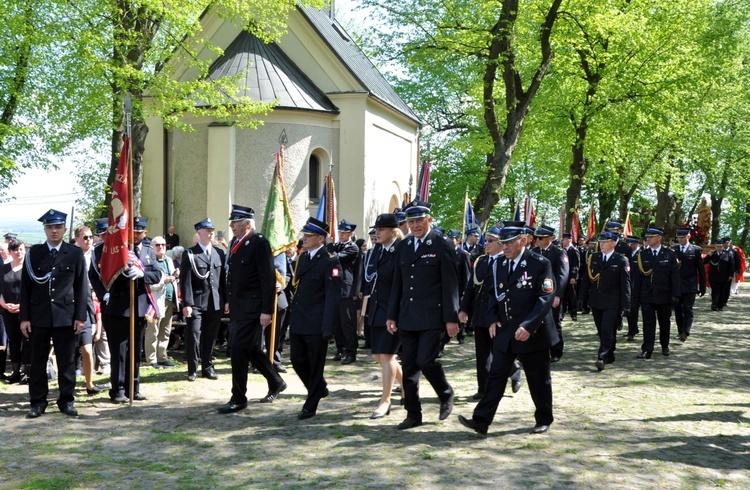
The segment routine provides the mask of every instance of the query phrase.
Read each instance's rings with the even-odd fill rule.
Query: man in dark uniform
[[[610,364],[615,361],[616,339],[616,332],[621,323],[621,318],[629,313],[631,302],[630,266],[628,258],[614,252],[615,244],[618,237],[615,233],[603,231],[598,238],[600,251],[593,254],[591,259],[585,266],[585,271],[582,281],[583,296],[587,298],[596,325],[600,343],[597,359],[595,366],[600,371],[604,370],[606,364]]]
[[[141,401],[147,398],[140,393],[140,381],[139,370],[142,346],[143,333],[146,321],[145,316],[150,308],[157,309],[150,302],[149,285],[159,283],[163,273],[159,266],[154,250],[142,242],[147,234],[147,218],[134,217],[133,232],[134,239],[133,250],[129,256],[127,269],[114,280],[109,290],[109,296],[103,320],[106,327],[111,355],[111,378],[110,399],[115,403],[127,403],[131,395],[129,391],[130,361],[129,349],[130,329],[130,280],[135,283],[135,321],[135,337],[133,342],[135,355],[133,400]]]
[[[393,214],[395,214],[398,220],[399,229],[401,230],[405,238],[410,234],[410,232],[406,220],[406,213],[402,209],[398,208],[394,208]]]
[[[315,416],[320,399],[329,395],[324,375],[325,363],[328,343],[333,337],[343,285],[341,265],[335,255],[328,252],[324,247],[329,230],[328,225],[314,218],[309,218],[302,229],[303,252],[297,261],[293,282],[295,293],[291,307],[290,333],[291,339],[291,361],[295,371],[307,389],[309,395],[297,417],[301,420]]]
[[[456,254],[457,274],[459,293],[459,300],[463,297],[467,288],[470,279],[473,261],[470,254],[461,247],[460,236],[459,230],[449,230],[447,236],[454,248]],[[465,336],[470,326],[464,321],[459,323],[459,331],[456,337],[459,344],[464,344]],[[450,339],[446,336],[444,339],[444,344],[448,343]],[[471,327],[473,332],[473,325]]]
[[[703,297],[706,291],[706,279],[705,268],[701,248],[690,243],[690,228],[678,228],[677,233],[678,244],[673,249],[677,255],[680,265],[680,299],[679,304],[675,306],[675,320],[678,328],[679,338],[682,342],[686,341],[691,331],[694,316],[693,311],[696,293]]]
[[[330,243],[331,237],[327,238],[327,252],[334,255],[338,260],[343,271],[341,297],[338,307],[338,315],[336,320],[335,339],[337,352],[333,360],[341,360],[342,364],[347,365],[356,361],[358,345],[357,332],[357,302],[361,288],[360,251],[354,240],[354,235],[357,225],[342,219],[338,225],[338,230],[340,241],[334,244]]]
[[[229,245],[226,283],[228,307],[231,321],[229,335],[230,351],[232,370],[232,396],[229,402],[216,409],[220,413],[232,413],[247,407],[247,378],[250,364],[260,372],[268,382],[268,394],[259,400],[262,403],[272,403],[287,386],[261,348],[263,328],[269,326],[273,317],[276,292],[276,278],[271,247],[267,239],[255,230],[254,210],[249,207],[234,205],[229,219],[233,237]]]
[[[659,325],[660,334],[659,338],[663,356],[670,356],[669,342],[670,338],[670,323],[672,306],[678,304],[680,297],[680,285],[679,264],[676,253],[670,249],[662,246],[663,229],[653,226],[647,229],[645,234],[647,247],[638,254],[636,268],[632,273],[632,279],[634,283],[633,293],[639,302],[642,310],[643,322],[643,338],[642,351],[637,358],[642,359],[650,359],[654,348],[657,318]]]
[[[469,253],[471,257],[471,261],[472,265],[477,258],[485,253],[484,248],[479,242],[480,232],[479,228],[474,227],[466,229],[466,240],[463,247],[465,251]]]
[[[639,239],[636,237],[627,237],[626,242],[630,245],[631,249],[630,255],[628,257],[630,265],[631,277],[631,299],[630,312],[627,316],[628,330],[626,335],[627,341],[635,341],[634,337],[639,333],[638,324],[639,312],[640,306],[638,299],[633,290],[635,283],[632,279],[632,276],[638,267],[637,260],[638,253],[642,250]]]
[[[569,271],[569,277],[563,300],[563,309],[562,314],[564,315],[566,311],[569,313],[572,321],[577,321],[577,312],[578,302],[577,298],[578,284],[578,280],[580,276],[581,256],[577,247],[572,242],[572,234],[568,233],[563,233],[562,242],[562,249],[568,255]]]
[[[459,316],[460,321],[466,323],[470,319],[475,328],[475,344],[478,392],[472,398],[479,401],[484,395],[489,373],[489,361],[491,356],[493,339],[489,335],[487,316],[490,298],[493,293],[493,272],[498,262],[504,257],[499,240],[502,225],[497,225],[488,230],[485,234],[485,248],[486,254],[479,257],[474,265],[465,294],[461,297]],[[516,360],[515,365],[516,371],[511,375],[512,389],[515,394],[521,387],[521,365]]]
[[[549,349],[559,341],[551,311],[554,294],[554,279],[550,262],[542,256],[526,249],[529,239],[524,223],[508,221],[501,231],[500,238],[505,256],[496,266],[488,313],[489,333],[494,338],[492,355],[493,357],[485,395],[477,405],[471,420],[459,415],[459,422],[483,435],[487,433],[504,393],[508,378],[513,370],[516,357],[520,358],[535,407],[535,426],[531,433],[538,434],[546,432],[553,421],[552,396]]]
[[[551,245],[555,235],[555,229],[543,224],[537,228],[534,234],[538,246],[531,250],[545,257],[550,262],[555,283],[555,291],[552,306],[552,314],[559,339],[559,342],[551,347],[550,352],[550,361],[554,363],[559,361],[563,355],[564,345],[562,330],[562,302],[568,285],[569,273],[569,264],[568,255],[558,247]]]
[[[60,411],[69,416],[76,416],[77,412],[74,406],[75,374],[74,356],[77,344],[77,334],[84,330],[87,313],[87,300],[90,291],[86,275],[86,264],[82,250],[63,241],[66,229],[67,214],[51,209],[38,220],[43,223],[47,243],[32,246],[25,258],[25,265],[21,273],[20,305],[20,328],[23,335],[30,339],[31,359],[31,372],[29,378],[29,390],[31,407],[27,418],[37,418],[46,411],[48,392],[47,365],[51,340],[54,346],[58,370],[59,395],[57,404]]]
[[[226,293],[225,256],[223,250],[212,245],[215,227],[209,217],[194,225],[198,241],[194,246],[184,251],[180,263],[180,286],[183,315],[186,321],[185,344],[189,381],[195,381],[199,362],[201,366],[201,377],[214,380],[218,378],[212,360],[213,352],[227,300]]]
[[[432,220],[430,213],[431,204],[415,200],[406,208],[407,220],[412,235],[401,242],[395,252],[398,256],[398,266],[393,283],[386,324],[392,334],[399,332],[402,344],[403,391],[407,416],[398,426],[399,431],[422,425],[422,412],[419,394],[419,379],[422,372],[436,392],[441,403],[439,418],[444,421],[452,411],[454,399],[454,391],[447,380],[441,364],[436,361],[444,332],[450,337],[458,333],[458,287],[456,273],[456,256],[450,245],[431,228]]]
[[[715,250],[708,256],[709,266],[709,274],[708,279],[711,286],[711,311],[722,311],[726,305],[733,275],[735,270],[734,257],[732,251],[723,249],[723,240],[717,240],[715,243]]]

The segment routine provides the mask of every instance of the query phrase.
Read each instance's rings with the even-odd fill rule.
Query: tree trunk
[[[8,134],[8,130],[12,125],[13,120],[18,108],[20,97],[24,90],[29,75],[31,48],[31,35],[21,37],[20,42],[16,48],[17,56],[12,78],[8,79],[8,90],[7,99],[2,108],[2,113],[0,116],[0,154],[2,154],[3,147]],[[31,0],[27,0],[25,11],[25,22],[29,29],[32,29],[32,5],[35,3]]]
[[[667,225],[672,203],[670,195],[671,173],[666,176],[665,182],[662,185],[656,184],[657,202],[655,212],[655,221],[654,225],[664,227]]]
[[[717,189],[713,190],[710,195],[711,201],[712,222],[711,223],[711,243],[715,243],[715,241],[719,239],[721,221],[720,220],[721,210],[728,182],[728,177],[729,165],[724,163],[721,181]]]
[[[746,247],[748,236],[748,232],[750,228],[750,202],[745,203],[745,217],[742,229],[743,230],[740,236],[738,245],[744,250]]]

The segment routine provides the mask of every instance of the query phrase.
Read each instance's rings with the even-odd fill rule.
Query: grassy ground
[[[600,373],[595,370],[597,339],[590,314],[565,323],[566,354],[561,362],[552,366],[556,421],[546,435],[532,436],[528,432],[533,425],[533,405],[525,385],[518,394],[504,398],[486,439],[460,426],[456,414],[470,415],[475,403],[469,399],[476,390],[472,338],[465,345],[449,344],[442,364],[458,395],[453,416],[439,423],[437,398],[427,382],[421,384],[426,425],[403,433],[394,429],[406,413],[395,404],[390,416],[376,421],[368,419],[380,395],[379,369],[362,353],[355,365],[345,366],[329,361],[326,373],[332,395],[321,402],[317,416],[304,422],[295,419],[304,399],[304,389],[292,370],[284,377],[290,386],[273,405],[252,403],[247,410],[231,415],[219,415],[214,410],[229,399],[232,380],[228,361],[222,356],[218,362],[219,381],[187,382],[184,365],[169,371],[142,369],[142,391],[150,400],[129,406],[110,405],[106,393],[88,398],[82,387],[76,402],[80,416],[72,419],[59,414],[52,402],[46,415],[27,421],[28,395],[25,386],[0,386],[0,438],[3,442],[1,488],[205,489],[210,488],[466,488],[643,489],[750,488],[750,287],[745,283],[724,312],[710,312],[708,297],[697,300],[694,333],[685,344],[678,342],[674,325],[671,357],[662,357],[658,348],[652,361],[635,360],[641,343],[619,343],[616,363]],[[259,397],[267,391],[261,376],[252,375],[249,395]]]

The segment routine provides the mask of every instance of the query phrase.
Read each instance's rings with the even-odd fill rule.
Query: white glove
[[[103,297],[103,299],[104,303],[108,303],[110,297],[110,293],[107,292]]]
[[[129,267],[124,273],[124,275],[134,281],[136,281],[136,280],[144,277],[144,272],[138,268],[136,267]]]

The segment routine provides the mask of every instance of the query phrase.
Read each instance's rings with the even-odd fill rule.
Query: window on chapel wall
[[[320,173],[320,160],[318,156],[312,154],[309,159],[308,176],[309,174],[308,191],[308,197],[311,202],[318,202],[320,197],[321,187],[322,187]]]

